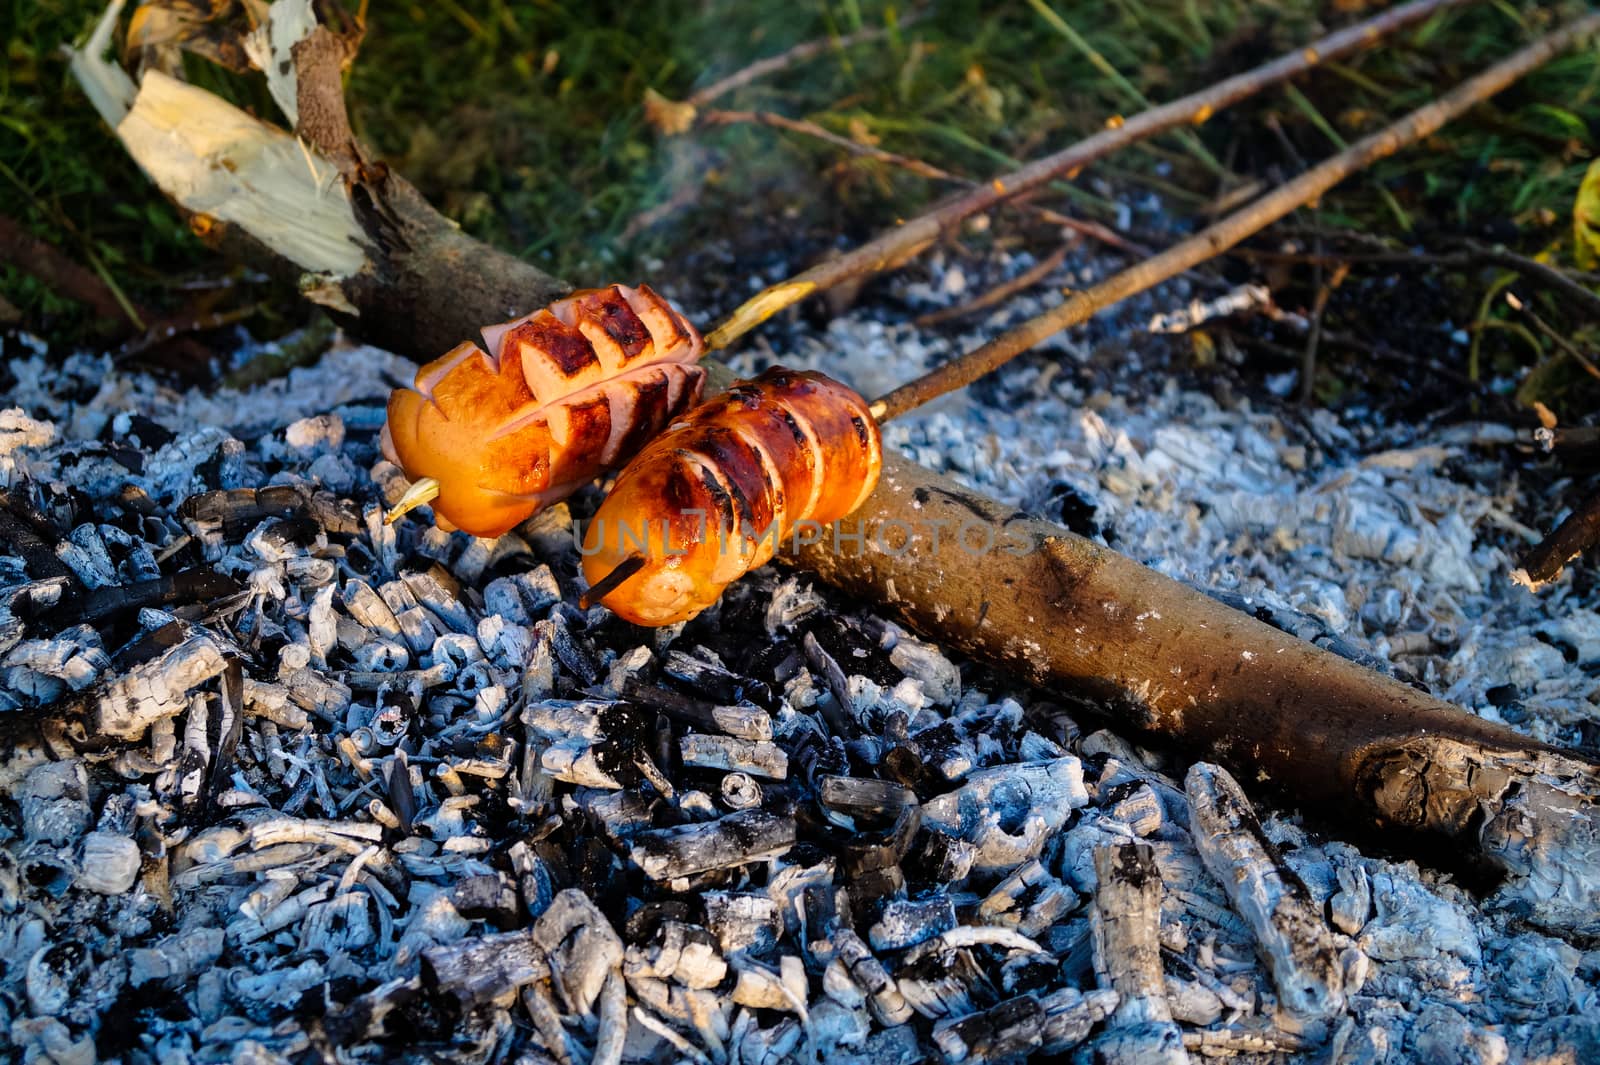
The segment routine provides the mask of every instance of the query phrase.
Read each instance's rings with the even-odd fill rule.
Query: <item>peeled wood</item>
[[[1600,768],[1286,635],[1061,527],[1035,520],[890,453],[878,489],[856,513],[838,524],[840,551],[828,535],[790,559],[828,582],[897,612],[913,629],[984,661],[1010,668],[1034,684],[1084,696],[1129,727],[1169,740],[1195,756],[1216,760],[1312,809],[1442,835],[1509,874],[1500,900],[1550,928],[1600,933]],[[362,222],[370,232],[393,232],[393,217],[418,238],[394,245],[365,244],[369,260],[337,288],[356,313],[345,322],[353,333],[420,360],[431,359],[483,325],[544,303],[565,290],[545,273],[454,232],[392,173],[377,185],[384,210]],[[859,550],[885,531],[901,551]],[[255,253],[283,267],[257,233]],[[669,859],[658,874],[690,875]],[[347,187],[371,191],[358,171]],[[964,547],[953,533],[972,527]],[[303,48],[297,59],[322,53]]]

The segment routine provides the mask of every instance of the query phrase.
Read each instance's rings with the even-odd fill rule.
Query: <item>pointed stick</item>
[[[411,484],[399,501],[385,515],[384,521],[386,525],[392,525],[407,513],[430,502],[438,496],[441,486],[439,481],[430,477],[424,477]]]
[[[870,405],[871,413],[880,421],[891,419],[981,378],[1053,334],[1083,322],[1106,307],[1152,287],[1219,254],[1322,195],[1348,177],[1422,139],[1553,58],[1584,37],[1600,30],[1600,12],[1594,12],[1549,34],[1456,87],[1452,91],[1337,154],[1200,233],[1081,292],[1072,293],[1063,304],[891,391]]]
[[[603,599],[613,591],[635,575],[646,565],[646,558],[635,554],[631,554],[580,596],[579,601],[580,608],[586,610]]]
[[[1342,57],[1391,33],[1468,0],[1415,0],[1332,34],[1256,68],[1127,119],[1113,118],[1101,132],[976,188],[885,233],[839,258],[824,262],[755,295],[706,336],[707,350],[722,349],[783,309],[842,282],[887,271],[914,257],[965,219],[1063,176],[1070,178],[1087,165],[1126,146],[1177,127],[1202,124],[1217,112],[1331,59]]]

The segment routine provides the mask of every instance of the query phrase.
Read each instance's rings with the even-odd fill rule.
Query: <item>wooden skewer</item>
[[[430,477],[424,477],[411,484],[400,500],[385,515],[384,521],[386,525],[392,525],[407,513],[430,502],[438,496],[441,486],[439,481]]]
[[[586,610],[600,601],[640,571],[647,561],[644,556],[631,554],[579,597],[579,608]]]

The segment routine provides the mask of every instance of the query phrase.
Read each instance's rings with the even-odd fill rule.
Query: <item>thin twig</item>
[[[1574,344],[1529,307],[1513,292],[1507,291],[1505,295],[1506,302],[1516,311],[1524,315],[1538,331],[1550,339],[1562,353],[1572,358],[1591,376],[1600,379],[1600,368]]]
[[[1349,270],[1348,264],[1342,263],[1335,267],[1332,276],[1326,279],[1322,277],[1322,266],[1317,267],[1317,293],[1314,300],[1306,344],[1302,358],[1299,400],[1302,404],[1309,404],[1313,398],[1317,353],[1324,331],[1324,316],[1331,293],[1341,285]]]
[[[0,214],[0,259],[35,277],[60,295],[86,305],[97,317],[113,321],[125,320],[135,328],[144,330],[145,324],[137,309],[103,274],[83,266],[55,247],[31,235],[19,223],[7,216]]]
[[[1001,302],[1016,293],[1032,287],[1060,267],[1073,247],[1074,243],[1064,243],[1045,259],[1012,279],[990,289],[967,303],[934,311],[915,319],[913,324],[918,328],[924,328],[972,314]]]
[[[864,144],[833,132],[809,120],[795,119],[767,111],[706,110],[699,115],[699,121],[705,125],[757,124],[788,131],[819,140],[851,153],[889,164],[930,179],[970,184],[966,179],[919,159],[898,154],[872,145]]]
[[[1415,0],[1323,38],[1261,66],[1122,121],[1116,121],[1097,134],[962,195],[887,232],[844,255],[815,266],[789,280],[763,290],[738,308],[706,338],[709,350],[723,348],[780,311],[811,295],[848,280],[883,272],[904,263],[967,219],[1005,200],[1033,190],[1061,176],[1073,177],[1085,166],[1128,145],[1179,126],[1203,123],[1218,111],[1330,60],[1371,44],[1386,34],[1470,0]]]
[[[1544,539],[1524,556],[1521,567],[1511,573],[1511,579],[1534,590],[1560,576],[1565,565],[1600,542],[1600,494],[1596,494],[1579,506]]]
[[[1423,138],[1538,67],[1600,27],[1600,12],[1594,12],[1544,37],[1375,134],[1368,137],[1187,240],[1068,299],[1058,307],[892,391],[871,406],[879,421],[894,417],[937,397],[971,383],[1058,331],[1083,322],[1103,308],[1164,281],[1219,254],[1319,196],[1353,174]]]
[[[1435,266],[1458,269],[1478,264],[1496,265],[1540,282],[1582,305],[1591,317],[1600,318],[1600,294],[1586,287],[1591,276],[1577,271],[1567,271],[1514,252],[1499,245],[1487,245],[1471,240],[1458,240],[1453,242],[1464,251],[1453,253],[1433,253],[1391,248],[1385,240],[1370,234],[1342,230],[1298,229],[1280,227],[1288,236],[1319,237],[1372,249],[1366,252],[1341,254],[1320,259],[1325,262],[1335,259],[1348,262],[1392,265]],[[1228,254],[1244,258],[1287,263],[1315,263],[1318,255],[1242,247],[1229,250]]]
[[[826,37],[800,43],[781,53],[755,62],[693,93],[685,102],[697,108],[703,107],[731,92],[761,78],[831,50],[840,50],[861,43],[877,40],[887,35],[889,31],[882,26],[862,29],[839,37]],[[921,10],[908,13],[898,20],[898,28],[906,28],[925,16],[926,12]]]
[[[978,182],[922,160],[858,142],[835,133],[812,121],[790,118],[772,112],[716,110],[702,111],[697,120],[707,125],[750,123],[780,129],[822,141],[853,154],[901,168],[925,178],[953,183],[966,188],[977,188]],[[1045,222],[1071,229],[1108,246],[1134,254],[1149,254],[1138,246],[1097,223],[1076,219],[1040,205],[1027,204],[1027,209],[1033,211]]]

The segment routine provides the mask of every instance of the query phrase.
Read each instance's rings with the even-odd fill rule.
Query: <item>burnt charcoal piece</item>
[[[237,542],[263,521],[272,518],[308,517],[329,535],[353,535],[362,529],[360,516],[351,504],[322,491],[311,492],[293,485],[278,485],[258,489],[244,488],[212,490],[189,497],[178,507],[178,515],[188,523],[220,526],[225,542]]]
[[[549,619],[553,626],[552,647],[557,660],[563,668],[585,686],[593,685],[600,676],[600,668],[593,647],[587,640],[574,634],[571,630],[566,616],[558,606]]]
[[[907,803],[900,808],[893,821],[886,829],[876,832],[857,832],[843,842],[839,849],[840,862],[845,872],[858,875],[895,866],[906,856],[922,822],[922,809],[919,803]]]
[[[758,679],[742,677],[715,664],[676,650],[668,651],[663,668],[664,673],[693,693],[722,704],[732,704],[747,701],[762,705],[770,704],[772,700],[770,689]]]
[[[886,822],[898,815],[905,806],[917,804],[917,797],[910,789],[893,782],[867,778],[826,775],[818,779],[818,799],[822,804],[838,814],[854,818],[865,818],[871,822]]]
[[[1046,1013],[1035,996],[1025,995],[1001,1003],[986,1011],[935,1028],[934,1039],[947,1062],[994,1062],[1041,1047]]]
[[[849,776],[850,762],[842,740],[838,736],[826,737],[810,729],[800,732],[798,736],[790,742],[790,751],[797,764],[802,778],[815,789],[819,782],[824,776]]]
[[[638,833],[629,848],[629,859],[652,880],[670,880],[777,857],[788,851],[795,841],[796,825],[794,818],[757,810],[731,814],[718,820]]]
[[[626,698],[643,706],[658,710],[675,720],[704,732],[719,733],[745,740],[758,741],[771,740],[773,735],[771,715],[755,706],[722,706],[644,682],[635,677],[629,677],[624,683],[623,691]]]
[[[73,608],[63,604],[49,614],[62,622],[76,621],[102,625],[148,607],[170,608],[202,604],[214,609],[246,591],[230,577],[207,568],[196,567],[132,584],[99,588],[83,596]]]
[[[408,836],[412,833],[413,820],[417,811],[417,806],[404,750],[399,749],[390,763],[385,783],[389,806],[399,820],[401,833]]]
[[[427,948],[422,952],[421,975],[424,987],[450,999],[461,1013],[512,994],[522,986],[549,977],[550,967],[533,928],[461,940],[452,944]]]
[[[508,875],[496,872],[464,878],[451,888],[451,902],[462,916],[471,919],[485,919],[499,927],[508,929],[513,927],[519,916],[517,887]]]
[[[813,634],[809,632],[804,637],[803,643],[806,659],[812,670],[821,676],[836,705],[832,707],[823,707],[822,712],[837,735],[852,736],[859,732],[859,727],[854,718],[848,687],[848,680],[838,662],[822,646]]]
[[[0,554],[22,557],[27,574],[35,579],[66,578],[77,584],[71,570],[57,557],[55,548],[61,537],[51,522],[26,501],[23,492],[0,492]]]

